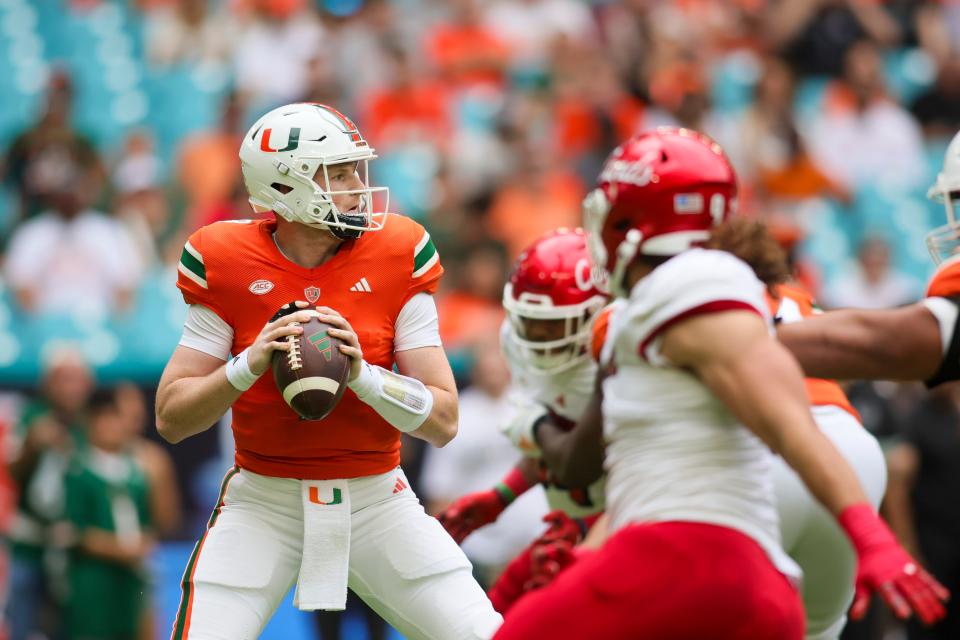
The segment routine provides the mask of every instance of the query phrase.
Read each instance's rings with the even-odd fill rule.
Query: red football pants
[[[698,523],[671,522],[628,526],[610,538],[601,550],[580,560],[544,589],[524,596],[509,612],[494,640],[564,639],[601,638],[607,640],[645,638],[660,640],[702,640],[706,638],[729,640],[802,640],[804,633],[804,615],[798,591],[774,566],[759,545],[747,536],[730,528]]]

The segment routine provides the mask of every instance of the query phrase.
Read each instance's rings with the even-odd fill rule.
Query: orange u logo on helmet
[[[297,126],[290,129],[287,143],[285,147],[280,149],[274,149],[270,147],[270,140],[272,128],[264,129],[260,146],[261,151],[268,152],[286,152],[295,150],[299,145],[299,140],[301,129]]]

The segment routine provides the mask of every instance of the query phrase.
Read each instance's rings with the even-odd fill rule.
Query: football
[[[287,336],[287,342],[292,345],[289,351],[274,351],[272,362],[274,380],[286,403],[304,420],[322,420],[336,407],[346,388],[350,369],[350,359],[337,348],[344,343],[339,339],[329,335],[328,330],[334,327],[319,320],[319,313],[313,312],[317,314],[303,325],[304,333]]]

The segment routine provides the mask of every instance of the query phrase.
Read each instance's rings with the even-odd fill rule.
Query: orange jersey
[[[776,291],[779,298],[775,299],[768,295],[768,301],[771,311],[779,322],[794,322],[813,315],[816,311],[816,306],[811,295],[802,289],[786,285],[778,285]],[[860,421],[860,417],[858,413],[850,403],[843,390],[835,381],[815,378],[805,378],[805,385],[811,405],[816,406],[833,405],[845,410]]]
[[[926,294],[927,297],[950,297],[960,295],[960,256],[956,256],[946,261],[941,264],[929,282]]]
[[[367,362],[389,369],[394,365],[394,324],[403,305],[418,292],[434,293],[443,272],[436,250],[425,228],[409,218],[389,214],[382,229],[343,243],[337,253],[323,265],[309,270],[290,261],[280,252],[272,236],[277,224],[274,220],[220,222],[202,228],[191,234],[180,260],[177,285],[187,303],[209,307],[234,330],[231,352],[236,354],[247,348],[278,309],[290,300],[305,300],[335,309],[349,321],[358,337]],[[285,403],[269,371],[233,403],[233,425],[238,466],[262,475],[303,479],[330,479],[353,478],[386,472],[399,464],[400,433],[351,392],[346,393],[330,416],[319,422],[304,421]]]
[[[613,305],[608,305],[602,309],[597,315],[593,323],[590,346],[591,356],[594,361],[599,363],[603,346],[605,342],[613,309]]]

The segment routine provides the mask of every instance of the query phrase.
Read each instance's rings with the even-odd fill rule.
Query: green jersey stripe
[[[425,229],[424,234],[418,242],[414,250],[415,255],[419,253],[430,240],[431,240],[430,235]]]
[[[427,235],[427,241],[423,247],[415,254],[414,263],[414,271],[415,273],[421,270],[426,263],[437,254],[435,246]]]
[[[427,273],[433,266],[439,262],[439,255],[435,250],[431,257],[418,269],[413,272],[412,277],[417,278]]]
[[[204,261],[202,254],[194,248],[188,239],[185,244],[184,249],[188,252],[198,261],[202,264]]]
[[[206,279],[205,265],[202,260],[197,258],[192,251],[192,247],[187,243],[184,247],[180,259],[180,263],[189,270],[202,279]]]
[[[203,288],[206,289],[208,288],[206,279],[198,276],[194,273],[188,269],[181,263],[178,266],[178,271],[188,278],[196,283]]]

